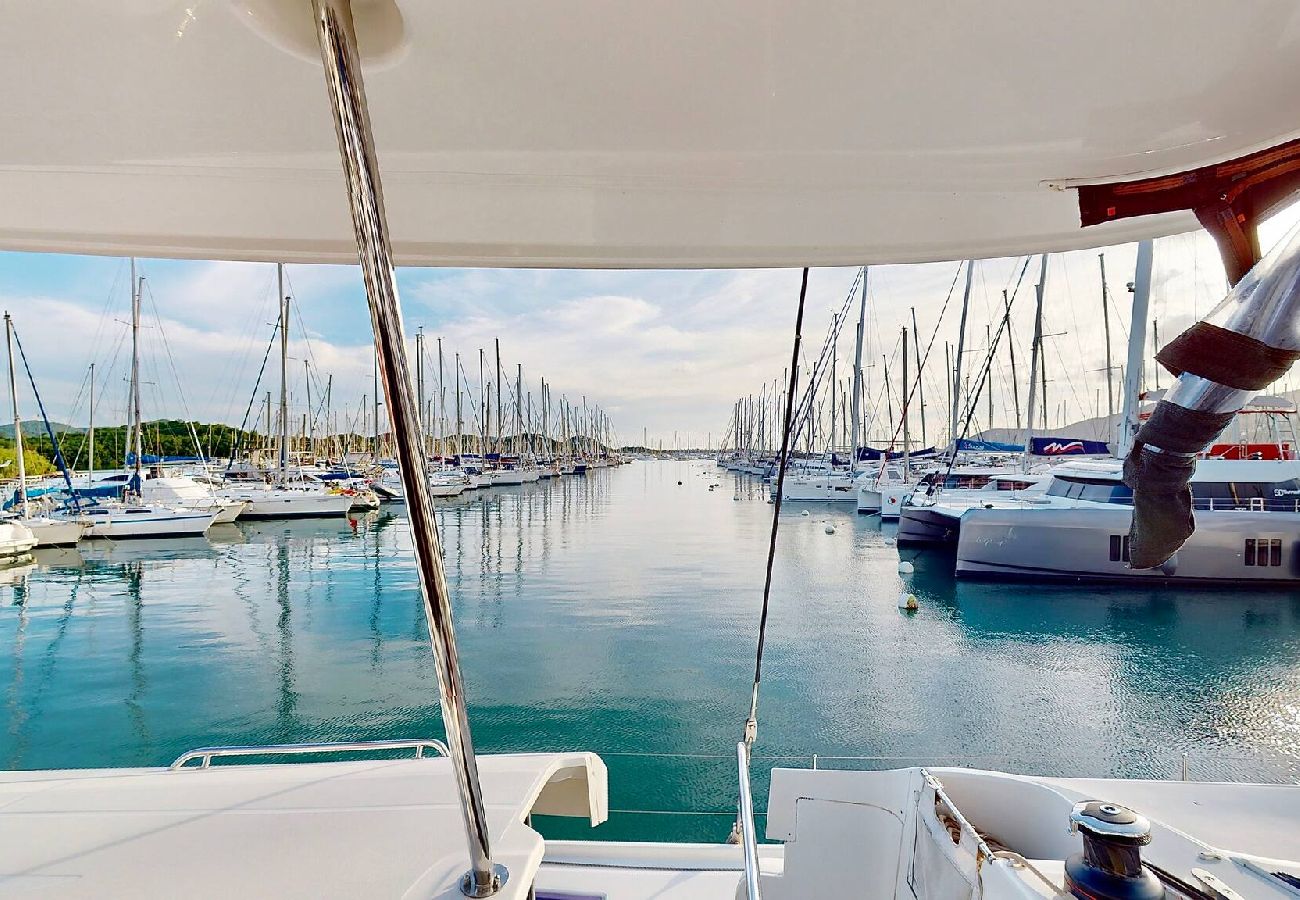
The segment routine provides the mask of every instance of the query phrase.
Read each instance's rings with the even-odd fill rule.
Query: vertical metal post
[[[139,356],[140,311],[142,286],[136,275],[135,257],[131,257],[132,299],[132,321],[131,326],[132,342],[131,393],[134,458],[134,472],[131,485],[138,498],[142,491],[142,419],[140,393]]]
[[[1038,379],[1038,369],[1042,352],[1042,310],[1047,270],[1047,257],[1045,253],[1042,258],[1039,280],[1035,287],[1036,295],[1036,302],[1033,341],[1031,345],[1031,365],[1029,376],[1027,410],[1023,435],[1023,469],[1028,472],[1031,457],[1030,453],[1037,397]]]
[[[481,899],[495,894],[508,876],[504,868],[492,864],[489,831],[471,736],[452,620],[452,609],[438,530],[429,489],[426,455],[422,452],[418,410],[403,337],[403,328],[379,171],[365,95],[349,0],[313,0],[313,11],[346,184],[392,430],[400,466],[428,626],[437,669],[440,700],[452,766],[456,776],[467,837],[470,867],[460,886],[465,895]]]
[[[26,484],[26,477],[22,425],[18,404],[13,349],[13,328],[10,314],[7,310],[4,314],[8,360],[9,382],[12,404],[16,467],[18,476],[17,485],[17,495],[24,519],[30,518],[30,510]]]
[[[968,260],[962,306],[953,367],[948,374],[952,386],[951,397],[950,424],[951,440],[955,443],[960,436],[958,431],[961,400],[963,359],[967,320],[973,279],[974,260]]]
[[[859,315],[855,333],[855,350],[850,414],[852,418],[850,445],[850,474],[856,469],[858,445],[862,442],[860,429],[862,410],[862,358],[865,330],[865,314],[867,299],[869,268],[864,266],[862,270],[862,296],[859,308]]]
[[[88,454],[87,487],[93,487],[93,477],[95,462],[94,421],[95,399],[95,364],[91,362],[89,371],[88,390],[88,406],[89,410],[88,433]]]
[[[1144,366],[1145,334],[1149,305],[1153,264],[1153,241],[1139,242],[1134,279],[1127,366],[1124,372],[1124,387],[1120,434],[1116,454],[1120,458],[1125,458],[1132,447],[1134,437],[1139,427],[1139,397]]]
[[[288,340],[287,335],[289,324],[289,300],[284,288],[283,264],[277,264],[277,283],[279,308],[281,361],[280,370],[280,419],[279,476],[281,484],[287,483],[289,454],[288,446],[289,434],[287,380]]]

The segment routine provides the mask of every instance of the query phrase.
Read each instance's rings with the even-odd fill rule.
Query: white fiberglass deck
[[[466,842],[450,761],[444,758],[270,765],[230,765],[176,770],[138,769],[2,773],[0,783],[0,890],[6,894],[72,897],[384,897],[461,898],[458,882],[466,867]],[[543,854],[543,839],[523,821],[529,810],[603,820],[606,814],[606,772],[598,756],[577,753],[479,757],[494,856],[515,876],[498,896],[506,900],[523,897]]]

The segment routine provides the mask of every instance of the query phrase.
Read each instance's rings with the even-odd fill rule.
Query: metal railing
[[[212,759],[228,757],[297,755],[405,750],[414,750],[416,759],[423,758],[426,750],[433,750],[443,757],[449,756],[448,747],[437,739],[408,739],[364,741],[284,744],[280,745],[206,747],[189,750],[170,764],[169,770],[178,770],[195,760],[200,760],[200,766],[190,768],[210,769]]]
[[[747,900],[761,900],[759,884],[759,869],[749,771],[748,749],[743,741],[737,744],[738,775],[739,787],[738,818],[744,855]]]

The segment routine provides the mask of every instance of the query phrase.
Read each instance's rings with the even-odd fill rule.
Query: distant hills
[[[22,425],[24,436],[41,436],[45,434],[45,424],[40,420],[23,420]],[[55,434],[70,433],[83,433],[85,429],[57,422],[51,422],[51,427]],[[14,426],[10,424],[0,425],[0,437],[12,440],[14,436]]]

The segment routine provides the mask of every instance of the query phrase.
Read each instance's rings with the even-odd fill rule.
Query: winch
[[[1150,821],[1121,805],[1092,800],[1077,803],[1071,812],[1070,827],[1082,835],[1084,852],[1071,855],[1065,862],[1066,888],[1073,896],[1087,900],[1155,900],[1166,896],[1165,889],[1157,877],[1143,867],[1140,848],[1151,841]]]

